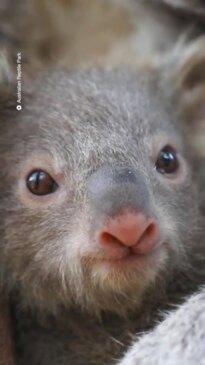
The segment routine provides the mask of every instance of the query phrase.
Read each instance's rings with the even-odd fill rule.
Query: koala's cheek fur
[[[2,275],[9,278],[8,285],[13,289],[17,287],[23,299],[24,306],[36,306],[41,310],[55,313],[60,305],[70,307],[74,302],[90,311],[97,313],[105,309],[112,310],[120,313],[125,312],[129,309],[133,310],[141,301],[142,294],[149,285],[154,283],[157,274],[162,269],[167,258],[167,254],[164,250],[159,252],[148,261],[140,262],[126,267],[122,265],[114,266],[101,259],[102,253],[94,241],[90,241],[88,222],[83,223],[83,219],[79,219],[77,223],[68,226],[64,220],[64,231],[58,224],[58,214],[44,211],[42,215],[29,215],[28,211],[24,214],[20,211],[16,214],[12,213],[4,222],[8,233],[4,234],[3,247],[0,252],[5,270]],[[18,242],[15,227],[21,224],[21,230],[18,234]],[[81,229],[78,228],[81,223]]]
[[[5,275],[10,278],[10,285],[19,288],[24,305],[36,306],[41,310],[55,313],[61,305],[68,308],[75,303],[96,314],[103,310],[111,310],[121,314],[133,310],[140,305],[145,290],[159,282],[163,272],[163,278],[171,276],[174,267],[180,265],[185,261],[186,251],[180,242],[185,238],[178,235],[177,221],[172,216],[168,216],[166,208],[158,205],[158,218],[164,240],[158,250],[149,257],[143,257],[132,264],[109,263],[104,258],[104,254],[90,233],[89,219],[85,219],[86,215],[85,211],[79,212],[66,210],[60,207],[52,212],[52,206],[36,215],[36,207],[33,211],[28,208],[26,210],[12,211],[5,221],[6,233],[4,232],[4,245],[2,251],[2,256],[5,262]],[[22,226],[18,234],[18,241],[16,234],[16,226]],[[59,227],[59,218],[62,222]]]

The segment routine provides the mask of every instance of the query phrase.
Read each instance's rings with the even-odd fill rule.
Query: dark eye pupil
[[[36,195],[46,195],[55,192],[58,186],[57,184],[51,176],[47,173],[42,170],[34,170],[28,177],[26,183],[27,187],[31,193],[35,194]]]
[[[157,171],[163,174],[170,174],[176,172],[177,168],[178,170],[179,164],[178,159],[176,153],[173,149],[172,147],[167,146],[163,148],[159,154],[156,164],[156,167]]]

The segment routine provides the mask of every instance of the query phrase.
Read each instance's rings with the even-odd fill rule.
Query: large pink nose
[[[143,214],[139,213],[138,214],[132,213],[125,213],[120,215],[115,218],[110,219],[109,223],[100,230],[97,237],[98,241],[105,251],[109,257],[114,259],[121,258],[130,253],[137,254],[145,254],[149,252],[154,248],[157,243],[159,239],[159,232],[157,224],[154,219],[147,219]]]

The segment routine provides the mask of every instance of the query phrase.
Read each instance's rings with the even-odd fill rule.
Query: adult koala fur
[[[203,249],[200,245],[200,222],[199,201],[195,187],[190,150],[172,99],[162,90],[156,74],[124,71],[112,72],[94,71],[72,74],[58,70],[47,74],[35,82],[25,84],[24,102],[21,114],[15,111],[16,95],[11,95],[1,106],[0,140],[1,192],[0,196],[1,272],[3,288],[11,296],[16,322],[16,339],[18,360],[20,364],[89,364],[110,364],[121,355],[135,333],[152,328],[159,314],[158,309],[167,309],[171,303],[178,303],[183,295],[194,290],[204,279],[200,254]]]
[[[194,365],[196,364],[203,365],[205,360],[205,348],[204,344],[205,336],[205,289],[202,289],[199,293],[193,295],[182,305],[175,311],[171,313],[152,331],[148,334],[141,337],[138,342],[136,342],[119,365],[172,365],[180,365],[184,364],[189,365]]]

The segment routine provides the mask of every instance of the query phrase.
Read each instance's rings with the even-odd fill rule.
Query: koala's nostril
[[[109,223],[98,233],[98,241],[101,246],[105,249],[108,254],[111,253],[112,257],[114,251],[118,257],[119,252],[124,252],[128,250],[133,253],[138,254],[144,254],[152,250],[156,244],[159,238],[159,234],[158,229],[156,222],[152,219],[148,219],[142,214],[126,213],[118,216],[118,217],[110,219]]]
[[[144,254],[152,250],[159,240],[159,230],[157,224],[153,221],[148,221],[148,224],[142,235],[138,241],[137,245],[132,248],[132,252],[138,254]]]
[[[121,245],[122,243],[118,238],[107,232],[102,232],[100,237],[98,238],[100,238],[100,242],[103,244],[110,244],[114,243],[119,244]]]

